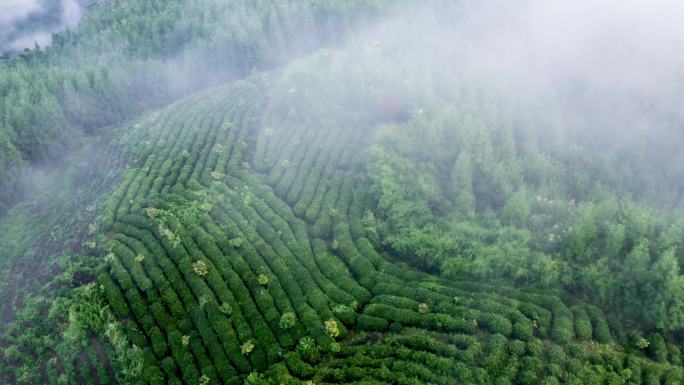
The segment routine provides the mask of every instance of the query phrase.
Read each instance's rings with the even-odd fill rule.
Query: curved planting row
[[[377,250],[381,240],[372,225],[372,204],[367,184],[358,166],[371,126],[358,122],[341,128],[319,111],[310,111],[285,76],[278,80],[284,94],[272,93],[265,99],[263,89],[269,78],[241,82],[197,94],[149,117],[133,128],[129,141],[143,155],[134,161],[108,204],[106,215],[109,226],[110,249],[107,265],[99,275],[104,294],[134,347],[143,353],[139,381],[158,384],[280,383],[330,383],[447,384],[564,383],[591,384],[666,381],[682,373],[667,364],[656,364],[636,355],[615,350],[607,323],[598,309],[581,303],[566,304],[553,294],[518,291],[498,283],[449,282],[394,262]]]
[[[635,356],[615,352],[608,348],[598,354],[585,344],[612,343],[612,338],[607,323],[598,309],[579,303],[569,306],[553,295],[529,291],[521,292],[506,286],[472,282],[445,282],[390,262],[378,254],[369,238],[377,236],[362,221],[371,205],[363,177],[355,168],[354,160],[362,156],[362,137],[370,131],[365,126],[340,128],[316,122],[301,125],[289,124],[291,115],[307,108],[292,97],[282,106],[272,107],[267,128],[258,134],[255,164],[277,196],[292,205],[294,214],[309,225],[309,232],[319,250],[343,263],[355,279],[372,297],[360,297],[351,327],[356,333],[364,331],[372,349],[348,346],[338,353],[333,352],[328,363],[315,374],[306,368],[319,362],[291,362],[293,372],[317,382],[343,383],[401,383],[405,382],[464,383],[535,383],[541,381],[548,383],[611,383],[615,381],[652,382],[655,377],[667,381],[682,375],[678,369],[664,368]],[[402,366],[402,357],[389,358],[397,348],[384,348],[377,339],[401,338],[419,333],[423,345],[442,344],[449,360],[424,359],[425,348],[411,345],[403,358],[410,357],[410,365]],[[455,354],[464,350],[464,344],[476,347],[457,354],[463,362],[450,362]],[[279,117],[284,124],[277,126],[278,111],[287,111],[288,115]],[[570,366],[566,364],[569,355],[576,355]],[[384,361],[376,347],[388,355]],[[438,363],[445,364],[442,368],[430,367]],[[464,336],[449,341],[453,335]]]
[[[140,160],[136,169],[128,172],[108,208],[111,242],[108,269],[100,276],[105,294],[116,315],[123,320],[131,342],[142,349],[145,361],[141,380],[152,382],[234,382],[252,371],[263,371],[281,361],[286,350],[294,350],[301,339],[311,335],[317,345],[327,345],[345,334],[344,322],[351,323],[347,309],[356,302],[353,292],[368,296],[349,275],[338,284],[340,276],[319,268],[303,224],[273,194],[243,172],[248,166],[241,156],[248,147],[247,141],[259,120],[256,114],[259,104],[251,85],[242,85],[207,93],[201,98],[193,97],[153,118],[142,143],[150,149]],[[344,289],[355,288],[351,294]]]

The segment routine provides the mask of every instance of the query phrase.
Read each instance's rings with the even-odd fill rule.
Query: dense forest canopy
[[[620,2],[389,0],[104,0],[78,3],[78,23],[64,11],[76,1],[18,1],[0,20],[3,47],[35,33],[53,33],[45,43],[7,54],[0,61],[0,320],[0,381],[12,384],[553,384],[684,384],[682,346],[684,340],[684,144],[684,64],[677,53],[684,50],[683,6],[672,0]]]

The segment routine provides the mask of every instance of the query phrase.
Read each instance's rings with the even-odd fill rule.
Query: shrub
[[[212,152],[220,154],[224,149],[224,145],[219,143],[216,143],[212,148]]]
[[[340,336],[340,331],[337,323],[334,319],[330,319],[326,321],[325,320],[324,324],[326,332],[331,338],[335,338],[339,336]]]
[[[177,368],[177,366],[173,358],[171,357],[166,357],[161,361],[160,365],[161,367],[167,375],[171,375],[176,372]]]
[[[100,280],[101,284],[104,289],[105,296],[115,315],[120,318],[126,317],[129,313],[128,305],[124,299],[122,293],[116,285],[111,279],[110,274],[100,274]]]
[[[643,382],[646,385],[660,385],[660,379],[662,375],[662,370],[658,366],[652,365],[651,366],[647,366],[643,372],[644,373]]]
[[[156,219],[159,215],[159,210],[156,208],[147,208],[146,211],[147,216],[151,219]]]
[[[556,341],[562,344],[571,341],[574,337],[573,313],[559,300],[555,300],[553,306],[552,338]]]
[[[220,312],[228,316],[231,315],[232,311],[232,308],[230,304],[226,302],[222,302],[219,308]]]
[[[635,347],[642,350],[648,348],[650,344],[649,340],[640,335],[635,335],[633,338],[633,342]]]
[[[285,362],[289,370],[296,376],[302,378],[307,378],[313,376],[316,371],[311,365],[301,359],[301,357],[295,352],[291,352],[286,354],[285,355]]]
[[[680,384],[684,383],[684,371],[683,371],[679,368],[671,368],[666,374],[664,380],[664,385],[680,385]]]
[[[193,262],[192,267],[193,271],[199,276],[202,277],[208,274],[208,267],[204,261],[200,260]]]
[[[418,310],[421,314],[425,314],[429,312],[429,306],[425,303],[420,303],[418,306]]]
[[[285,312],[281,317],[279,323],[279,327],[283,329],[289,329],[294,326],[296,322],[296,318],[294,313],[292,312]]]
[[[505,336],[509,336],[512,332],[513,327],[510,321],[506,318],[498,314],[488,313],[481,313],[478,317],[478,323],[483,325],[482,326],[491,333],[496,334],[496,333],[501,334]]]
[[[571,357],[581,360],[586,360],[588,355],[587,352],[582,345],[578,344],[570,344],[567,348],[567,350]]]
[[[681,365],[682,361],[681,360],[681,351],[677,344],[670,342],[672,343],[668,343],[668,345],[669,361],[674,365]]]
[[[255,346],[253,340],[249,339],[251,340],[248,340],[241,345],[241,353],[246,356],[250,354],[254,350]]]
[[[576,305],[571,308],[574,314],[574,328],[578,339],[583,340],[590,340],[592,337],[592,327],[590,319],[586,311],[581,305]]]
[[[593,336],[598,342],[603,343],[608,343],[612,340],[609,329],[608,324],[599,309],[593,306],[587,306],[586,310],[588,315],[591,319],[593,326]]]
[[[298,344],[297,349],[303,359],[308,362],[314,364],[320,361],[320,353],[316,344],[313,338],[309,336],[301,338]]]
[[[566,355],[564,351],[560,346],[556,345],[550,345],[547,351],[548,361],[550,364],[563,365],[566,360]]]
[[[343,323],[348,326],[353,325],[356,320],[356,314],[353,309],[349,306],[341,304],[334,306],[332,310],[336,317]]]
[[[640,382],[642,376],[641,365],[641,359],[636,355],[632,353],[628,353],[625,358],[625,365],[626,369],[624,370],[629,370],[629,376],[625,376],[633,381],[635,384]]]
[[[149,334],[152,344],[152,348],[154,352],[157,357],[162,357],[166,355],[168,348],[164,336],[158,327],[154,326],[149,332]]]
[[[539,379],[538,377],[544,366],[544,362],[538,357],[533,357],[527,356],[522,358],[521,363],[521,379],[520,383],[527,384],[539,384]],[[534,380],[530,383],[529,380]]]
[[[197,382],[201,385],[208,385],[210,382],[210,378],[205,374],[204,374],[199,378],[199,382]]]
[[[533,357],[540,357],[542,356],[544,351],[544,347],[543,343],[540,339],[536,338],[534,338],[528,342],[527,347],[528,354]]]
[[[381,332],[387,330],[389,323],[386,319],[367,315],[365,314],[360,314],[357,318],[357,325],[361,330],[374,331],[379,331]]]
[[[499,376],[505,368],[508,355],[507,352],[507,340],[502,334],[493,334],[489,342],[487,356],[484,362],[484,366],[487,370],[489,374]]]
[[[509,343],[509,352],[512,356],[519,357],[523,356],[525,352],[525,343],[522,341],[518,340],[514,340]]]
[[[242,237],[237,237],[230,239],[229,242],[228,242],[230,246],[237,249],[241,247],[244,241]]]
[[[526,320],[517,320],[513,325],[513,336],[520,340],[526,341],[533,337],[533,323]]]
[[[660,333],[652,333],[649,337],[649,342],[648,349],[649,355],[654,361],[663,363],[667,361],[668,354],[668,350],[665,341]]]

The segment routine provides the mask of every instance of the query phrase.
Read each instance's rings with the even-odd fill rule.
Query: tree
[[[524,227],[530,215],[530,209],[525,189],[523,188],[514,193],[507,201],[502,210],[502,214],[501,214],[503,223],[520,227]]]
[[[643,319],[649,324],[666,331],[675,331],[684,329],[684,278],[679,273],[679,268],[674,249],[670,249],[661,256],[646,273],[642,273],[640,276],[647,274],[641,281],[649,290],[643,290],[639,293],[640,305],[639,309]]]
[[[464,150],[458,156],[451,173],[452,190],[456,195],[455,202],[457,210],[463,215],[468,218],[472,218],[475,213],[475,207],[476,199],[473,190],[473,175],[471,157],[468,152]]]
[[[294,313],[292,312],[285,312],[281,317],[279,323],[279,327],[283,329],[289,329],[293,327],[296,323],[296,318]]]

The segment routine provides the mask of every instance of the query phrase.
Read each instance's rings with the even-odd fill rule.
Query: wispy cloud
[[[36,43],[43,47],[51,44],[51,34],[69,28],[75,28],[83,13],[83,8],[79,0],[55,0],[51,3],[38,0],[1,0],[0,9],[0,38],[4,33],[8,37],[3,39],[11,50],[20,50],[24,48],[30,48]],[[38,29],[30,25],[34,17],[55,20],[44,24]],[[58,9],[59,14],[50,15]]]
[[[3,0],[0,6],[0,32],[7,32],[16,22],[24,20],[29,15],[34,12],[41,11],[42,7],[37,0]]]
[[[64,27],[72,28],[77,25],[83,13],[81,5],[79,4],[77,0],[62,0],[62,21]]]

